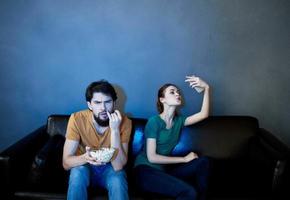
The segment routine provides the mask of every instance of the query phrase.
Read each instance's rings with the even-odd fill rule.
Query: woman
[[[186,76],[185,82],[188,82],[190,86],[198,91],[203,90],[203,100],[200,112],[187,117],[177,115],[176,108],[181,105],[181,97],[179,89],[173,84],[166,84],[161,87],[158,92],[157,107],[160,114],[150,118],[147,123],[145,129],[145,135],[146,143],[142,151],[137,157],[135,161],[134,170],[136,181],[142,191],[156,193],[176,198],[177,199],[188,199],[192,200],[199,199],[205,199],[205,194],[206,190],[209,164],[207,157],[199,157],[196,153],[192,152],[183,157],[171,156],[171,152],[178,142],[181,128],[198,122],[208,117],[209,113],[209,87],[207,83],[198,77],[194,76]],[[188,179],[195,182],[194,187],[185,180]]]

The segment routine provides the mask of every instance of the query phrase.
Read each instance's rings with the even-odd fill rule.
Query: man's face
[[[102,93],[96,92],[98,93],[94,93],[93,96],[91,100],[91,102],[87,102],[89,109],[93,111],[94,117],[98,124],[102,125],[102,122],[104,122],[103,126],[104,125],[108,124],[109,120],[108,115],[107,117],[107,112],[112,113],[114,108],[114,102],[111,96],[108,96]]]

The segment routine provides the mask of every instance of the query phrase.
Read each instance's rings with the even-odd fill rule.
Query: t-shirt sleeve
[[[124,143],[129,143],[131,133],[132,129],[132,121],[126,117],[125,116],[124,120],[121,130],[121,142]]]
[[[78,128],[76,122],[75,116],[76,115],[72,114],[69,119],[66,132],[66,139],[74,140],[78,141],[80,140],[80,136]]]
[[[178,117],[180,121],[181,127],[181,129],[184,125],[185,121],[187,117],[186,116],[182,116],[182,115]]]
[[[157,138],[158,134],[158,124],[155,118],[150,118],[147,123],[145,127],[145,136],[146,140],[148,138]]]

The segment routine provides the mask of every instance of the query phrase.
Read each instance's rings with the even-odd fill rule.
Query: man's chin
[[[102,119],[98,117],[93,116],[95,117],[94,118],[98,125],[103,126],[101,127],[105,127],[109,126],[109,119],[110,118]]]

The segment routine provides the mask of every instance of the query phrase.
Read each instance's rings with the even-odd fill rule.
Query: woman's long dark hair
[[[162,101],[161,103],[160,98],[164,97],[164,95],[166,88],[170,87],[168,86],[173,86],[177,88],[179,88],[175,85],[170,83],[167,83],[165,84],[161,87],[160,88],[158,91],[157,104],[157,109],[160,115],[164,110],[164,107]]]

